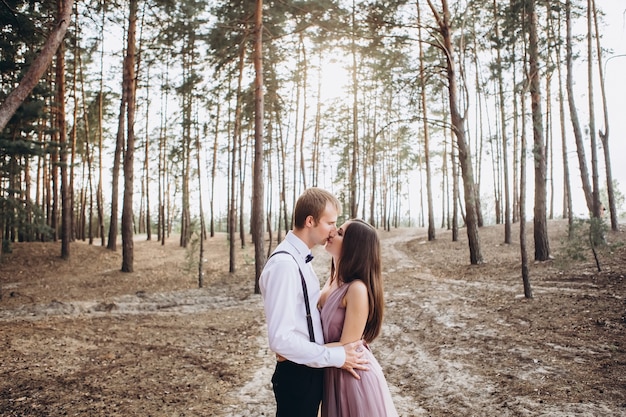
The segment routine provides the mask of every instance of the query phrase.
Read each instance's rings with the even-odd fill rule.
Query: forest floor
[[[275,408],[270,382],[275,359],[268,349],[261,296],[254,293],[254,251],[251,244],[238,251],[237,273],[228,274],[228,247],[225,234],[207,240],[204,288],[197,288],[197,253],[178,247],[178,238],[172,237],[164,244],[139,238],[134,245],[134,273],[121,273],[121,245],[116,252],[82,242],[72,243],[70,261],[60,260],[60,243],[17,243],[0,263],[0,416],[273,416]],[[452,242],[450,232],[438,228],[436,241],[428,242],[424,228],[382,231],[386,308],[384,330],[371,346],[385,373],[400,416],[626,416],[626,232],[606,234],[614,249],[600,253],[602,272],[597,272],[590,250],[584,251],[586,260],[576,261],[565,256],[566,222],[550,221],[552,261],[529,264],[533,299],[524,298],[520,268],[519,225],[513,225],[513,243],[504,245],[504,226],[489,226],[479,230],[484,263],[471,267],[465,229],[459,230],[459,242]],[[328,274],[328,255],[318,247],[314,264],[320,280]],[[528,226],[529,259],[533,259],[532,223]]]

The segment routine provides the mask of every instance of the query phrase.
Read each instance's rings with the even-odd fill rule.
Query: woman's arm
[[[342,303],[346,309],[346,313],[341,337],[339,342],[329,343],[324,345],[328,347],[343,346],[346,352],[346,363],[341,367],[351,373],[357,379],[361,378],[355,370],[369,370],[365,365],[368,362],[361,359],[362,352],[362,337],[368,317],[369,305],[367,292],[367,288],[362,281],[354,281],[351,285],[343,299]]]
[[[367,321],[369,312],[369,304],[366,284],[359,280],[352,282],[343,300],[346,310],[344,325],[339,343],[344,344],[358,340],[362,338]]]
[[[351,283],[342,301],[342,305],[346,308],[345,320],[340,341],[324,344],[328,347],[337,346],[341,346],[361,339],[366,325],[369,309],[369,304],[367,292],[367,288],[362,281],[358,280]]]

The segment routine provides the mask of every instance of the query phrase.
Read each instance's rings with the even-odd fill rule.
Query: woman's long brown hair
[[[364,282],[368,290],[369,311],[363,337],[366,342],[370,343],[379,335],[382,324],[384,304],[381,261],[381,252],[380,243],[377,232],[372,226],[360,219],[352,219],[344,231],[340,261],[336,268],[336,276],[339,282],[348,283],[358,279]]]

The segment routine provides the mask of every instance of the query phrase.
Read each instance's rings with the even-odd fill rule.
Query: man
[[[270,349],[277,354],[277,363],[272,382],[277,405],[276,417],[316,417],[321,400],[324,367],[339,367],[351,372],[355,378],[360,378],[354,369],[367,370],[366,361],[361,358],[362,341],[357,341],[343,346],[330,348],[323,346],[324,342],[320,317],[317,307],[320,291],[319,281],[310,264],[311,250],[315,245],[323,245],[335,236],[337,218],[340,211],[340,203],[331,193],[318,188],[309,188],[299,197],[294,210],[294,226],[274,252],[266,264],[260,278],[260,287],[264,302]],[[305,301],[305,291],[308,295],[311,327],[307,319],[307,307]]]

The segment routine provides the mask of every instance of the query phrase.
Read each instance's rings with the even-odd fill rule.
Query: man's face
[[[334,206],[329,201],[326,205],[325,209],[317,223],[313,222],[312,228],[311,232],[315,245],[324,245],[328,239],[332,239],[336,233],[336,229],[338,213]]]

